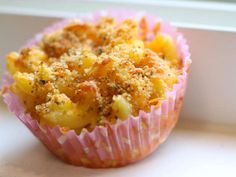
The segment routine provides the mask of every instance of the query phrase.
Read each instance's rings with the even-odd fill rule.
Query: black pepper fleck
[[[40,85],[45,85],[47,81],[45,80],[39,80]]]

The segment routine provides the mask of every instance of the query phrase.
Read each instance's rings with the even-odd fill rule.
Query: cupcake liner
[[[160,107],[151,106],[150,111],[148,112],[140,111],[137,117],[130,115],[128,119],[123,121],[119,120],[114,124],[107,124],[104,126],[97,126],[90,132],[84,128],[78,136],[73,129],[66,132],[59,126],[53,127],[47,125],[41,126],[39,122],[26,113],[22,103],[17,95],[8,90],[3,94],[4,100],[8,107],[31,131],[52,153],[64,161],[74,165],[95,168],[102,168],[123,166],[137,161],[145,157],[151,153],[167,138],[177,121],[181,107],[186,86],[189,66],[190,64],[190,55],[186,41],[181,34],[178,33],[175,28],[171,27],[160,19],[149,15],[145,15],[146,16],[150,29],[157,21],[161,23],[161,32],[167,33],[173,37],[176,41],[179,54],[183,62],[182,74],[178,78],[178,83],[174,85],[172,91],[166,92],[167,98],[162,103]],[[83,21],[88,21],[95,22],[102,16],[108,15],[113,17],[118,20],[122,20],[128,18],[140,18],[145,14],[141,13],[122,11],[115,11],[109,10],[107,11],[100,11],[93,14],[88,14],[78,17]],[[35,38],[28,42],[26,46],[30,46],[37,43],[43,35],[64,26],[69,20],[64,20],[51,26],[35,37]],[[8,76],[4,77],[5,83],[7,86],[12,82],[12,78]]]

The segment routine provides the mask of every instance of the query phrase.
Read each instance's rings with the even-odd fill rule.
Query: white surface
[[[200,129],[201,125],[185,124],[187,125],[179,125],[173,132],[167,141],[156,151],[147,158],[135,164],[120,168],[114,169],[89,169],[80,167],[76,167],[65,164],[57,159],[52,155],[36,140],[22,123],[9,113],[3,108],[3,107],[1,108],[0,123],[0,177],[85,177],[123,177],[127,176],[132,177],[196,177],[202,176],[211,177],[235,177],[236,153],[236,134],[233,129],[231,130],[220,127],[210,126],[207,131]]]
[[[192,55],[193,62],[190,69],[190,75],[182,116],[185,119],[207,122],[212,122],[231,125],[236,125],[236,60],[236,54],[235,50],[236,42],[236,32],[230,32],[195,29],[180,29],[188,40]]]
[[[63,0],[42,0],[38,1],[26,0],[0,0],[0,13],[23,14],[56,17],[66,17],[77,16],[78,13],[92,11],[100,9],[110,9],[114,8],[127,9],[133,9],[141,11],[144,11],[158,15],[169,21],[176,23],[179,25],[188,23],[194,26],[199,25],[208,26],[208,28],[215,27],[223,28],[227,29],[228,28],[232,29],[236,32],[236,21],[234,20],[236,15],[236,4],[234,3],[213,2],[191,1],[184,0],[178,1],[168,0],[170,1],[152,0],[85,0],[67,0],[67,3]]]

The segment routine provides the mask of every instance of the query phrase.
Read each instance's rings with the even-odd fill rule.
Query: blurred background
[[[0,81],[5,68],[5,55],[11,51],[16,51],[45,27],[63,18],[68,18],[99,10],[120,8],[118,9],[136,10],[140,12],[158,15],[178,28],[184,35],[190,47],[192,62],[188,86],[179,123],[167,142],[157,151],[153,155],[142,162],[122,168],[107,170],[96,170],[77,168],[60,163],[53,158],[48,153],[20,122],[13,114],[9,112],[0,97],[0,177],[18,176],[43,177],[48,176],[52,177],[65,176],[75,177],[82,176],[133,176],[170,176],[193,177],[206,176],[210,177],[235,176],[236,142],[236,65],[236,0],[207,0],[203,1],[193,0],[90,0],[0,0]],[[7,164],[5,169],[2,163]]]

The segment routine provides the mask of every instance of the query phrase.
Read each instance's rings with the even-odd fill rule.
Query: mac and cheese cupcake
[[[181,34],[160,19],[152,16],[135,13],[129,13],[109,11],[104,13],[99,12],[60,22],[48,28],[43,32],[39,34],[24,47],[17,52],[12,52],[7,55],[7,66],[9,73],[3,95],[5,101],[9,108],[33,133],[51,152],[61,159],[74,165],[101,168],[122,166],[140,160],[152,152],[167,138],[177,121],[183,99],[190,62],[190,55],[185,41]]]

